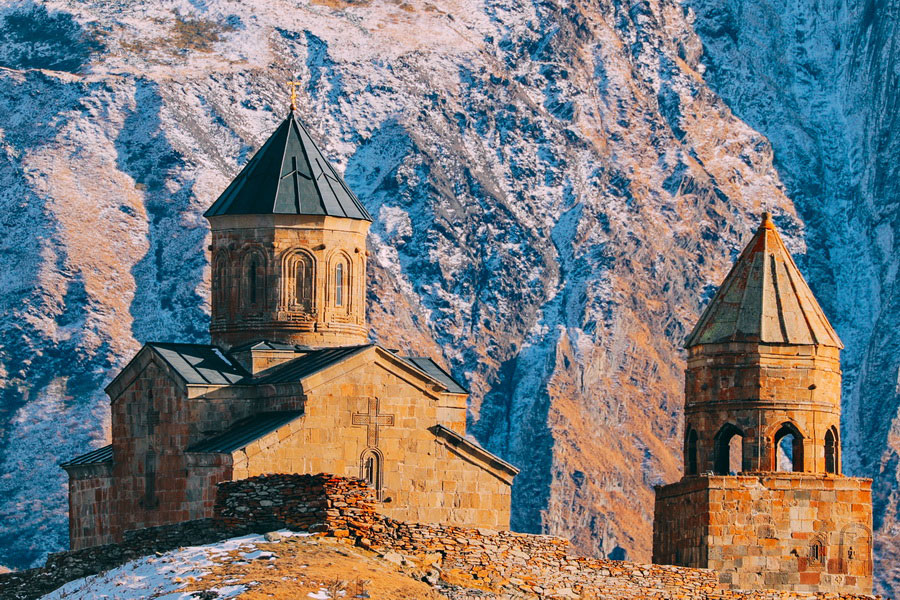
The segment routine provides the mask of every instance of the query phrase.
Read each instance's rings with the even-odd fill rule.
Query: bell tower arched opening
[[[740,473],[743,469],[743,447],[744,435],[740,428],[730,423],[726,423],[715,436],[714,445],[714,472],[719,475],[727,475],[733,473]]]
[[[698,458],[698,433],[692,428],[690,428],[686,437],[685,452],[685,469],[686,475],[697,475],[699,471]]]
[[[833,426],[826,432],[824,449],[825,453],[825,469],[826,473],[837,474],[839,465],[838,458],[839,449],[838,434],[837,429]]]
[[[785,422],[778,430],[773,437],[773,454],[774,463],[771,470],[786,472],[804,472],[804,450],[803,445],[804,437],[793,423]]]

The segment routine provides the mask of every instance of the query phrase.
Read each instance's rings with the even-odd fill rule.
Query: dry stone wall
[[[265,475],[219,485],[213,518],[126,532],[124,542],[52,555],[45,567],[24,572],[0,575],[0,599],[32,600],[76,578],[106,570],[143,555],[189,545],[208,543],[242,534],[286,527],[301,531],[317,532],[371,549],[438,586],[442,594],[457,600],[469,598],[514,598],[653,599],[793,600],[808,599],[853,600],[874,597],[848,594],[801,593],[766,591],[745,592],[721,589],[715,571],[682,567],[639,564],[573,555],[568,541],[556,537],[439,525],[405,523],[380,515],[372,491],[360,480],[322,475]]]

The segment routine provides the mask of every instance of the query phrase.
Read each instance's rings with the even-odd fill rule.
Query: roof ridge
[[[281,187],[282,182],[284,178],[281,174],[284,168],[284,161],[287,155],[288,142],[291,131],[289,125],[287,134],[285,137],[285,142],[281,150],[281,159],[279,162],[279,170],[275,193],[271,199],[271,212],[274,213],[277,205],[277,201]],[[290,107],[288,118],[293,124],[294,116],[293,107]],[[298,205],[298,213],[301,211]]]
[[[301,149],[305,160],[310,169],[311,180],[316,189],[319,203],[323,213],[327,214],[327,208],[325,205],[318,179],[314,171],[313,165],[306,147],[301,136]],[[295,119],[292,111],[291,116],[292,124],[298,126],[306,135],[317,151],[321,154],[321,150],[316,145],[308,131],[299,120]],[[302,210],[299,206],[298,213]],[[298,130],[298,137],[300,132]]]

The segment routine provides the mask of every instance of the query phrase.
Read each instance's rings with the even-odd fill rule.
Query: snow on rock
[[[470,430],[483,445],[523,469],[514,488],[513,527],[571,537],[581,551],[649,561],[653,484],[678,479],[681,467],[682,340],[758,221],[760,209],[768,207],[845,343],[844,451],[850,473],[876,476],[876,522],[884,548],[898,533],[898,376],[896,274],[896,124],[897,80],[890,78],[896,23],[875,3],[831,9],[704,0],[577,4],[562,1],[448,0],[433,3],[306,1],[172,0],[166,3],[52,0],[0,6],[0,305],[0,563],[24,568],[65,546],[65,476],[56,463],[103,443],[109,416],[103,386],[146,340],[203,341],[208,323],[207,227],[201,215],[285,115],[287,79],[303,81],[298,111],[372,214],[369,314],[373,337],[390,346],[438,357],[471,389]]]
[[[43,600],[82,599],[138,600],[149,598],[171,600],[187,600],[196,596],[190,592],[179,590],[187,586],[191,579],[197,579],[207,574],[212,566],[225,555],[234,551],[248,551],[243,555],[260,554],[260,550],[253,550],[255,543],[265,541],[261,535],[250,535],[202,546],[188,547],[135,560],[100,574],[86,577],[69,583],[49,594],[43,596]],[[246,590],[245,586],[233,585],[210,588],[219,593],[218,598],[229,598],[236,597]]]

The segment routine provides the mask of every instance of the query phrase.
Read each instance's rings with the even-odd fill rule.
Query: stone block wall
[[[368,332],[365,322],[366,235],[369,221],[310,215],[224,215],[210,218],[212,233],[211,257],[212,317],[210,328],[213,343],[226,348],[261,339],[315,347],[366,344]],[[311,273],[306,287],[310,288],[308,298],[295,298],[298,259],[306,260]],[[335,270],[339,263],[343,265],[344,279],[341,304],[336,303]],[[253,260],[257,266],[255,304],[249,301],[249,265]]]
[[[793,473],[775,473],[750,476],[709,476],[684,478],[681,482],[657,489],[653,562],[714,569],[723,585],[738,589],[790,589],[804,591],[827,590],[837,592],[868,593],[872,590],[871,480],[866,479]]]
[[[434,386],[421,378],[408,364],[382,349],[373,347],[342,362],[339,367],[304,379],[306,398],[302,420],[291,433],[276,444],[263,440],[234,455],[234,478],[244,478],[272,472],[299,473],[330,472],[342,477],[363,477],[365,458],[375,453],[378,459],[380,511],[399,520],[505,529],[509,528],[511,474],[493,468],[482,459],[465,455],[428,429],[439,423],[438,408],[445,401]],[[369,415],[373,398],[377,400],[377,414],[393,423],[378,426],[374,432],[364,425],[354,425],[354,415]]]
[[[69,467],[69,530],[70,548],[78,549],[94,545],[111,543],[114,539],[113,525],[111,521],[112,483],[111,463],[98,464]]]

